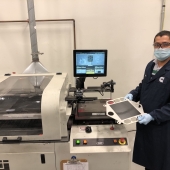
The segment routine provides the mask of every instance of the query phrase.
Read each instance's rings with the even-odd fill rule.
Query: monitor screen
[[[99,77],[106,76],[107,74],[107,50],[74,50],[73,53],[74,77]]]

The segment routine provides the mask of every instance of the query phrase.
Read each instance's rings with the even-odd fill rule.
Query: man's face
[[[155,39],[155,41],[153,45],[155,49],[164,48],[170,48],[170,40],[169,36],[165,35],[164,36],[160,37],[162,36],[157,36]]]

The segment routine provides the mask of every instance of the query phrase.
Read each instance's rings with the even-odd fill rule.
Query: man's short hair
[[[154,43],[156,38],[156,37],[161,36],[159,37],[165,36],[165,35],[169,37],[170,40],[170,31],[164,30],[156,34],[156,36],[154,38]]]

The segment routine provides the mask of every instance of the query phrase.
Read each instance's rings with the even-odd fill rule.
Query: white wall
[[[170,0],[166,0],[165,14],[164,25],[163,29],[166,30],[170,30]]]

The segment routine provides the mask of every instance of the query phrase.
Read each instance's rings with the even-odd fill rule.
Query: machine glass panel
[[[12,76],[5,80],[0,83],[0,136],[6,136],[29,135],[38,135],[43,134],[42,124],[41,113],[41,102],[42,94],[44,90],[52,78],[54,76],[49,75],[47,76]]]

